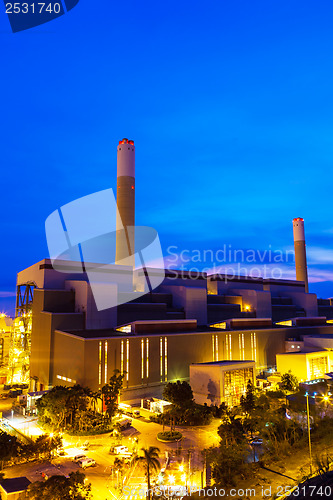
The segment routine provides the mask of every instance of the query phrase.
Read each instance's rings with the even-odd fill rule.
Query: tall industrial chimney
[[[117,206],[118,208],[116,242],[116,263],[118,264],[135,266],[135,199],[135,150],[134,141],[125,138],[119,142],[117,149]]]
[[[305,285],[305,290],[308,294],[308,275],[307,270],[306,247],[305,241],[304,222],[304,218],[294,218],[293,221],[294,247],[295,253],[296,279],[299,281],[304,281]]]

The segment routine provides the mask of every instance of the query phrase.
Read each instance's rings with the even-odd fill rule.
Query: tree
[[[110,379],[107,385],[103,386],[102,391],[103,396],[107,414],[111,419],[115,415],[118,409],[118,399],[121,393],[123,382],[125,375],[125,371],[122,375],[119,370],[115,368],[114,374]]]
[[[46,459],[51,459],[53,451],[62,446],[62,440],[60,436],[52,436],[45,434],[37,437],[36,441],[34,443],[34,450],[36,455],[40,457],[41,456]]]
[[[3,469],[4,465],[17,455],[19,447],[19,443],[16,437],[9,434],[1,430],[0,431],[0,458],[1,470]]]
[[[148,500],[152,499],[151,498],[150,477],[151,472],[153,471],[157,472],[160,468],[160,464],[158,458],[160,452],[159,448],[150,446],[148,449],[142,447],[143,456],[139,456],[135,457],[135,461],[143,464],[145,468],[146,472],[147,479],[148,495],[147,494]]]
[[[218,427],[218,434],[221,439],[221,445],[225,447],[232,446],[246,442],[246,439],[244,435],[244,430],[243,425],[241,419],[235,417],[230,415],[228,419]]]
[[[193,392],[189,383],[185,381],[181,382],[178,379],[176,383],[169,382],[166,385],[163,392],[163,399],[170,402],[179,408],[183,408],[189,406],[193,403]]]
[[[91,484],[85,485],[85,475],[79,471],[69,473],[69,477],[58,475],[52,476],[45,481],[40,481],[32,483],[29,486],[26,493],[26,498],[37,500],[87,500],[92,498],[91,493]]]
[[[255,389],[251,380],[248,380],[246,394],[245,396],[242,395],[240,399],[240,404],[243,410],[248,414],[252,412],[254,410],[255,406]]]
[[[228,447],[221,446],[218,450],[214,449],[209,450],[207,454],[207,462],[211,465],[213,478],[217,484],[223,486],[236,485],[238,480],[245,477],[249,471],[248,465],[246,462],[246,458],[248,454],[248,450],[247,446],[242,444]]]
[[[87,387],[83,387],[77,384],[72,387],[57,386],[37,400],[36,404],[38,411],[39,422],[52,430],[59,430],[70,429],[71,431],[78,432],[95,430],[107,430],[109,423],[105,417],[96,411],[96,401],[101,397],[99,392],[94,393]]]
[[[288,391],[292,392],[296,390],[297,390],[299,384],[298,381],[297,377],[291,373],[290,369],[289,372],[282,375],[281,379],[280,388],[286,391]]]

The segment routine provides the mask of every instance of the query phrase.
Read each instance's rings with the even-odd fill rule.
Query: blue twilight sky
[[[159,233],[164,254],[188,252],[229,248],[243,250],[255,249],[261,251],[258,268],[275,266],[263,252],[268,249],[285,251],[292,248],[292,217],[305,218],[311,291],[323,296],[333,296],[333,223],[332,219],[333,109],[332,91],[333,85],[333,3],[329,1],[298,0],[174,1],[129,0],[125,2],[82,0],[67,14],[40,27],[13,34],[4,10],[0,10],[1,72],[1,222],[2,226],[0,308],[11,312],[17,272],[47,256],[44,223],[49,214],[62,205],[82,196],[116,185],[116,145],[123,136],[136,140],[136,176],[137,224],[153,226]],[[279,264],[283,278],[294,278],[293,262]],[[213,267],[213,262],[199,262],[185,263],[187,267]]]

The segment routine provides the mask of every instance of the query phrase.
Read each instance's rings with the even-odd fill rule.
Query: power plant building
[[[333,305],[330,300],[318,300],[316,295],[308,292],[308,284],[303,219],[293,220],[296,261],[296,280],[267,279],[242,276],[212,275],[173,270],[162,270],[164,278],[154,290],[148,289],[144,280],[148,272],[160,272],[144,268],[133,271],[135,248],[135,143],[124,138],[117,147],[117,203],[119,214],[117,221],[116,258],[112,270],[117,279],[108,290],[117,297],[129,292],[130,300],[107,309],[97,310],[87,273],[79,271],[79,263],[65,261],[55,269],[50,259],[45,259],[18,273],[17,288],[33,287],[31,341],[30,376],[34,381],[34,390],[46,390],[56,385],[72,385],[78,383],[96,390],[106,384],[116,369],[125,374],[123,400],[132,400],[147,397],[160,397],[167,381],[192,380],[198,371],[219,373],[224,380],[238,380],[239,389],[234,394],[222,381],[213,403],[225,401],[233,405],[244,391],[245,378],[241,379],[239,370],[252,370],[253,376],[276,369],[277,355],[289,356],[285,352],[298,342],[302,347],[308,336],[333,336]],[[199,399],[203,397],[195,381],[195,391]],[[330,360],[327,356],[327,370],[331,371]],[[282,360],[283,369],[287,368],[286,362]],[[145,293],[135,292],[143,289]]]

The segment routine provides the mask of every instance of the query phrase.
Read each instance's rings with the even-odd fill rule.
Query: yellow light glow
[[[184,470],[184,466],[182,463],[179,467],[179,469],[182,473]]]
[[[323,396],[323,400],[327,402],[328,400],[329,402],[329,397],[327,396]]]
[[[175,477],[174,475],[170,475],[168,478],[168,481],[170,485],[176,484],[175,483]]]
[[[52,431],[49,435],[50,438],[53,438],[54,437],[54,433]]]
[[[181,481],[184,483],[186,483],[186,474],[184,473],[181,477]]]

